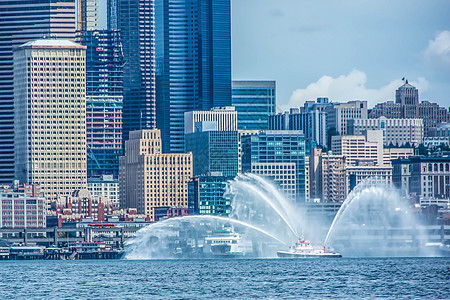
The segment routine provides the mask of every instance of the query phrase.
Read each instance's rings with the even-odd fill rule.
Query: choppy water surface
[[[315,298],[448,298],[450,294],[450,258],[414,258],[354,259],[344,258],[342,259],[307,259],[301,260],[279,259],[217,260],[157,260],[135,261],[124,260],[72,261],[0,261],[0,299],[162,299],[169,298],[173,299],[250,298],[282,298],[286,299]]]

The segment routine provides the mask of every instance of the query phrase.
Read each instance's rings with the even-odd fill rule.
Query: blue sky
[[[322,0],[309,1],[291,0],[232,0],[232,43],[233,79],[272,79],[277,81],[277,102],[279,111],[294,106],[301,106],[305,100],[312,100],[319,96],[329,97],[335,101],[344,101],[356,99],[369,100],[369,107],[378,102],[394,99],[395,89],[400,85],[403,75],[418,87],[421,100],[429,100],[446,106],[450,106],[450,1],[387,0],[344,0],[340,1]]]
[[[435,102],[445,106],[450,106],[450,0],[254,0],[232,0],[232,71],[234,80],[277,80],[277,105],[279,111],[302,105],[305,100],[313,100],[318,97],[328,97],[334,101],[346,101],[355,99],[368,100],[370,107],[379,102],[394,99],[395,89],[402,84],[401,78],[405,76],[410,82],[418,87],[420,99]],[[106,1],[101,1],[101,14],[106,14]],[[105,26],[106,18],[101,18],[101,25]]]

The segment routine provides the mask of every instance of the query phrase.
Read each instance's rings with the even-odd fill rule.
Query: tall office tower
[[[118,28],[118,1],[120,0],[107,0],[107,29],[112,30],[117,30]]]
[[[98,0],[77,0],[77,30],[81,32],[86,31],[95,30],[99,30],[99,11]]]
[[[193,158],[193,175],[205,175],[210,172],[221,172],[224,176],[231,177],[236,176],[239,170],[239,135],[238,131],[217,131],[217,122],[205,121],[196,123],[196,131],[185,135],[185,152],[192,152]]]
[[[0,184],[11,184],[14,178],[14,130],[13,126],[14,122],[13,109],[14,100],[13,91],[13,48],[31,40],[44,37],[43,36],[67,39],[75,39],[75,0],[42,0],[38,1],[20,0],[0,0],[0,55],[1,59],[0,68]]]
[[[333,128],[341,135],[347,135],[347,121],[350,119],[366,119],[368,116],[367,101],[354,100],[346,103],[333,103],[333,105],[327,106],[325,110],[327,113],[327,130]]]
[[[117,26],[122,36],[122,44],[125,63],[123,69],[124,78],[123,83],[123,141],[127,140],[129,131],[156,127],[155,78],[155,43],[154,0],[117,0],[117,16],[120,16]],[[110,10],[110,17],[112,17]]]
[[[403,118],[413,118],[418,116],[419,98],[418,93],[418,89],[408,83],[408,80],[406,80],[405,84],[400,87],[396,90],[396,98],[395,103],[400,104],[402,108],[402,114]]]
[[[161,129],[164,150],[168,152],[182,152],[184,148],[184,112],[198,110],[208,110],[214,107],[231,106],[231,37],[230,14],[230,0],[213,0],[209,1],[195,0],[155,0],[155,30],[157,121],[157,127]]]
[[[59,195],[67,195],[78,189],[86,189],[86,112],[85,103],[86,99],[85,82],[85,47],[68,40],[41,39],[24,43],[14,51],[14,123],[15,145],[15,176],[23,183],[32,183],[39,184],[48,202],[55,201]]]
[[[265,130],[269,129],[268,124],[268,116],[276,113],[276,81],[232,81],[232,104],[238,112],[238,128],[242,130]]]
[[[296,185],[295,188],[296,200],[301,202],[305,200],[306,195],[305,190],[305,139],[302,131],[288,130],[269,130],[261,131],[254,135],[250,135],[242,137],[243,158],[243,172],[251,171],[254,163],[295,163],[295,181]],[[287,167],[282,175],[288,176],[292,169]],[[277,165],[272,167],[281,170]]]
[[[167,154],[161,153],[161,135],[158,129],[151,130],[141,130],[129,132],[130,139],[125,142],[125,156],[120,157],[120,174],[119,178],[120,200],[122,208],[136,208],[139,214],[145,214],[150,216],[151,221],[155,221],[155,209],[159,207],[188,207],[188,183],[192,175],[192,153]]]
[[[80,43],[87,46],[86,55],[86,123],[87,145],[87,174],[89,178],[96,177],[103,175],[113,175],[117,180],[118,174],[119,156],[123,155],[122,146],[122,120],[123,98],[123,56],[119,32],[114,30],[96,30],[94,31],[82,31],[78,38]]]

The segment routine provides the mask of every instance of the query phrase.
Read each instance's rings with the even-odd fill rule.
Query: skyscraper
[[[33,39],[42,38],[43,36],[67,39],[75,39],[75,0],[41,0],[37,1],[21,0],[0,0],[0,56],[1,60],[0,67],[0,184],[11,184],[14,178],[14,125],[13,106],[14,102],[13,87],[13,47],[18,46]]]
[[[232,81],[232,104],[238,112],[238,129],[247,130],[268,130],[268,116],[276,113],[276,81]]]
[[[15,173],[20,182],[39,184],[48,202],[54,201],[61,195],[67,195],[78,189],[86,189],[86,116],[85,103],[86,99],[85,84],[85,47],[68,40],[42,39],[24,43],[14,51],[14,123],[15,145]]]
[[[98,0],[77,0],[77,12],[78,16],[77,21],[77,30],[83,32],[81,31],[99,30],[99,9]]]
[[[182,152],[184,148],[184,112],[198,110],[208,110],[215,107],[231,106],[231,37],[230,14],[230,0],[213,0],[209,1],[193,0],[154,0],[155,6],[155,32],[156,74],[157,127],[161,129],[164,150],[172,152]]]
[[[117,26],[121,33],[122,37],[122,43],[125,63],[123,70],[124,75],[123,88],[123,139],[127,141],[129,131],[155,127],[156,123],[155,80],[155,58],[154,54],[155,46],[154,0],[117,0],[117,17]],[[108,21],[110,26],[112,26],[114,17],[114,4],[111,0]]]
[[[94,30],[92,31],[81,31],[79,37],[80,42],[87,46],[86,55],[86,111],[87,157],[87,165],[88,177],[98,177],[101,175],[112,175],[118,179],[118,170],[119,158],[122,154],[122,120],[123,98],[123,56],[119,32],[116,30]]]

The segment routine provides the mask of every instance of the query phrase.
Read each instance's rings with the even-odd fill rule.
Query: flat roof
[[[19,48],[32,47],[54,47],[73,48],[86,48],[86,46],[81,45],[70,40],[60,39],[37,39],[25,43],[17,47]]]

